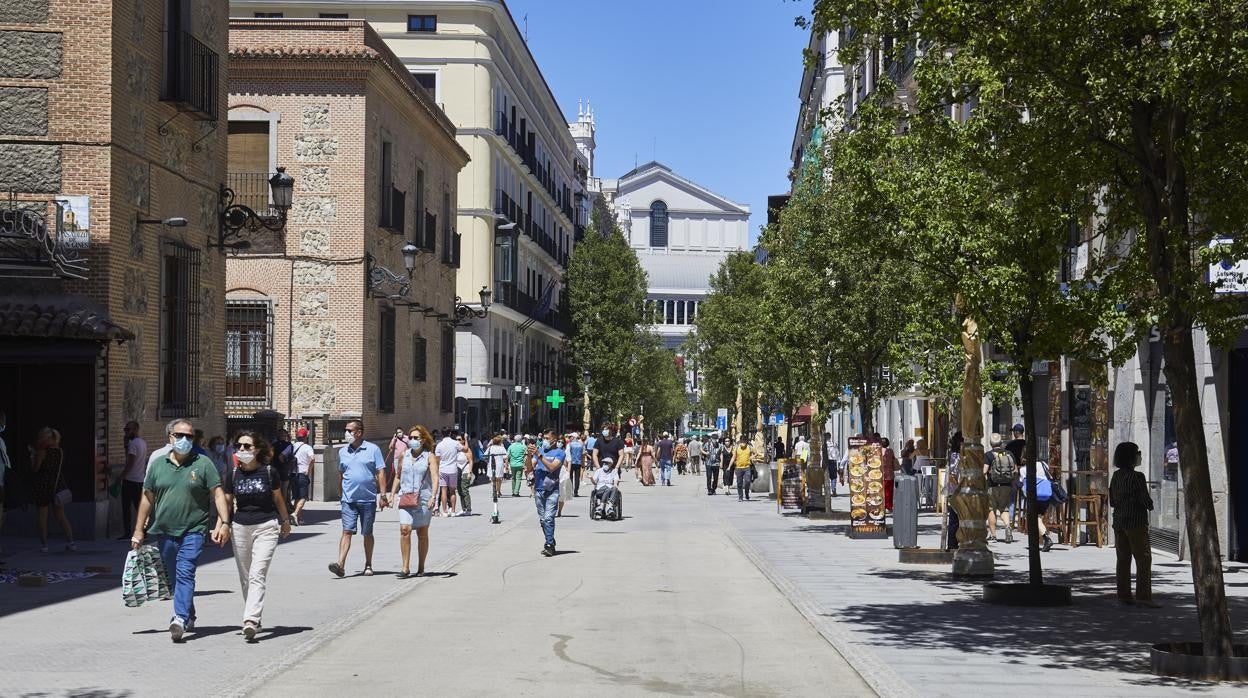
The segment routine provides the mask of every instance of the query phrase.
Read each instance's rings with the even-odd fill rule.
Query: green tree
[[[570,344],[574,361],[579,370],[589,370],[590,401],[592,413],[600,421],[614,419],[635,404],[635,398],[645,386],[647,378],[639,365],[645,350],[652,346],[643,314],[647,288],[646,276],[635,254],[619,229],[609,217],[597,216],[598,221],[608,223],[611,227],[603,229],[591,224],[583,241],[575,247],[568,264],[568,299],[574,327]]]
[[[764,271],[750,252],[736,252],[727,256],[709,282],[709,292],[699,307],[694,331],[688,343],[692,345],[688,354],[698,362],[703,376],[704,401],[711,401],[718,406],[735,404],[738,386],[742,389],[744,416],[751,415],[759,387],[757,367],[763,363],[768,354],[764,315]]]
[[[1050,185],[1051,165],[1076,155],[1079,163],[1061,177],[1095,197],[1099,256],[1090,269],[1099,290],[1125,305],[1137,329],[1156,324],[1161,334],[1166,377],[1173,399],[1186,503],[1185,512],[1204,654],[1229,657],[1234,639],[1226,603],[1193,346],[1194,326],[1202,326],[1213,342],[1224,343],[1242,327],[1232,319],[1239,310],[1222,301],[1202,277],[1211,240],[1238,233],[1248,217],[1248,180],[1242,174],[1248,155],[1248,4],[1218,0],[855,0],[816,0],[813,19],[817,30],[839,30],[848,23],[863,37],[922,37],[928,51],[917,89],[933,101],[978,98],[984,85],[995,84],[1027,124],[1028,148],[1009,148],[1014,172],[1034,174],[1039,189]],[[1241,235],[1226,253],[1242,259],[1248,240]],[[856,39],[844,48],[855,56],[864,46]],[[981,134],[1002,140],[1011,134]]]

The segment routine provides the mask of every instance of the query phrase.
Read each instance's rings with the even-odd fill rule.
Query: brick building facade
[[[368,438],[383,441],[396,429],[422,423],[433,429],[451,425],[454,390],[454,309],[458,244],[454,226],[457,177],[469,156],[456,142],[454,125],[363,20],[230,19],[229,90],[230,180],[242,198],[249,191],[259,207],[265,205],[263,180],[279,165],[295,178],[293,203],[284,235],[252,235],[250,248],[230,257],[227,266],[227,333],[225,362],[228,411],[241,415],[270,408],[291,417],[323,416],[333,420],[362,415]],[[409,273],[402,250],[410,244],[416,248]]]
[[[228,6],[225,0],[4,0],[0,5],[0,284],[0,408],[8,414],[7,445],[14,462],[5,496],[10,505],[29,501],[33,479],[25,447],[42,426],[59,429],[65,456],[63,472],[74,498],[69,510],[79,538],[118,532],[119,517],[108,496],[110,473],[124,463],[123,424],[136,419],[153,448],[165,442],[164,423],[173,416],[189,416],[209,434],[224,429],[220,340],[224,330],[224,259],[206,244],[217,228],[218,185],[226,173],[225,128],[217,128],[216,116],[224,114]],[[30,528],[33,514],[9,514],[6,531]],[[179,228],[160,223],[173,218],[186,220]]]

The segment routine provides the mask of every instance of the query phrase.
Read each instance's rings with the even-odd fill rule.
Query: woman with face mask
[[[263,437],[253,431],[241,431],[236,437],[232,464],[222,482],[228,508],[232,512],[231,538],[245,606],[243,618],[243,634],[246,641],[253,642],[260,628],[269,567],[280,538],[290,535],[289,518],[278,472],[271,466],[272,452],[270,445]]]
[[[396,475],[390,489],[390,498],[398,510],[400,529],[400,546],[402,568],[398,576],[402,580],[410,577],[411,535],[414,528],[418,541],[418,566],[415,576],[423,576],[429,545],[428,530],[437,498],[435,489],[437,481],[430,473],[431,461],[434,445],[432,436],[424,426],[416,425],[409,430],[405,451],[396,460]]]

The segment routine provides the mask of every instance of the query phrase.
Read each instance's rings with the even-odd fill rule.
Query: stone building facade
[[[190,417],[209,434],[223,430],[219,340],[223,330],[224,262],[206,243],[217,229],[218,184],[225,179],[226,139],[216,120],[225,102],[224,62],[228,5],[224,0],[6,0],[0,6],[0,251],[0,409],[8,413],[6,441],[14,462],[6,493],[10,505],[29,500],[34,480],[25,448],[40,428],[51,425],[62,434],[63,474],[74,496],[69,510],[79,538],[119,532],[120,517],[110,505],[109,484],[124,461],[123,425],[135,419],[153,448],[166,441],[164,425],[172,417]],[[34,515],[11,514],[5,531],[28,528]]]
[[[225,371],[227,410],[238,415],[271,408],[290,417],[323,416],[333,421],[361,415],[369,438],[380,440],[420,422],[432,429],[451,425],[454,391],[454,315],[457,260],[453,228],[458,175],[469,156],[456,142],[454,125],[363,20],[237,18],[230,20],[229,97],[230,183],[240,199],[261,210],[267,205],[265,181],[279,165],[295,178],[293,202],[284,234],[254,233],[248,249],[232,255],[227,264]],[[409,273],[402,250],[408,243],[417,249]]]

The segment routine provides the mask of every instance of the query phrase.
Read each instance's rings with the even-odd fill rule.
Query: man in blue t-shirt
[[[536,508],[545,539],[542,555],[548,557],[555,555],[555,520],[559,499],[559,469],[564,466],[567,455],[560,440],[556,438],[552,429],[544,433],[532,466],[534,477],[534,496]]]
[[[364,439],[364,428],[362,420],[347,421],[345,437],[348,442],[339,451],[342,533],[337,562],[329,564],[329,570],[338,577],[344,577],[346,560],[351,544],[351,538],[359,528],[364,537],[365,562],[364,575],[369,576],[373,574],[371,563],[374,545],[373,526],[377,509],[386,507],[385,494],[381,495],[379,504],[379,492],[386,492],[385,460],[380,448]]]
[[[585,452],[585,446],[580,434],[572,433],[568,442],[567,449],[571,469],[570,473],[573,487],[574,496],[579,498],[579,488],[583,465],[583,459]]]

